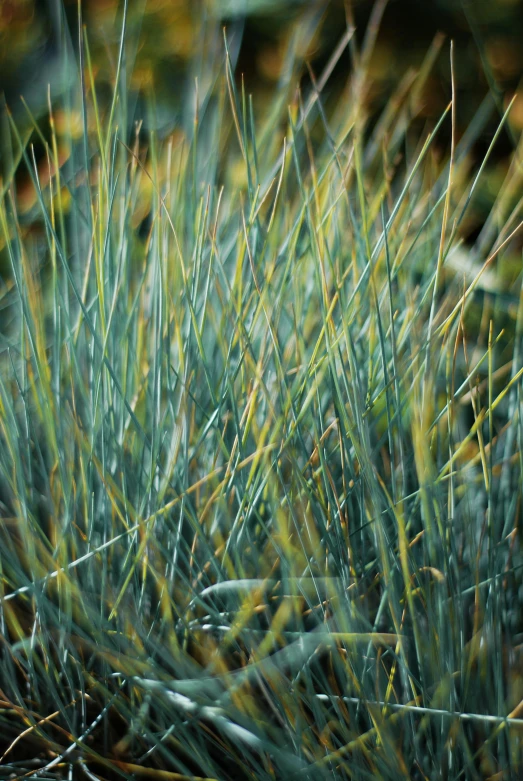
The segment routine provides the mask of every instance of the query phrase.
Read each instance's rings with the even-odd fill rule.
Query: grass
[[[148,102],[145,129],[134,122],[124,19],[111,99],[98,95],[86,34],[81,41],[82,78],[49,106],[49,127],[27,109],[25,128],[8,116],[0,213],[3,261],[0,396],[0,634],[0,775],[5,778],[310,779],[517,779],[522,771],[522,559],[520,537],[523,466],[521,404],[523,301],[521,294],[521,150],[516,150],[488,217],[474,242],[463,242],[493,147],[509,120],[505,114],[485,159],[472,168],[470,150],[484,130],[484,108],[461,139],[455,131],[455,100],[434,127],[418,129],[424,84],[441,46],[439,38],[418,73],[401,83],[377,121],[366,109],[373,26],[359,51],[349,29],[322,74],[310,76],[310,92],[294,91],[301,65],[292,44],[273,102],[257,113],[219,33],[209,30],[193,70],[200,76],[176,133],[163,138],[154,131],[154,99]],[[330,72],[348,46],[354,67],[338,101],[326,99]],[[438,134],[451,127],[452,149],[442,157]],[[298,31],[312,37],[314,23]]]

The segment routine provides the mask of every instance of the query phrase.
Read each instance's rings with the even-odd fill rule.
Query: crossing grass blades
[[[130,70],[124,17],[111,99],[98,89],[86,33],[79,46],[82,77],[49,104],[49,122],[30,111],[5,119],[1,222],[0,525],[0,776],[4,778],[174,779],[518,779],[522,771],[523,685],[521,510],[523,482],[521,232],[521,145],[516,149],[488,216],[473,242],[464,240],[498,138],[510,121],[509,106],[479,163],[470,153],[496,108],[486,102],[462,137],[456,132],[456,100],[431,127],[420,122],[425,83],[436,58],[449,55],[438,38],[417,73],[407,75],[378,118],[368,108],[368,69],[375,37],[372,24],[360,50],[350,27],[322,72],[308,74],[299,59],[318,22],[312,11],[302,22],[271,103],[256,106],[235,68],[226,33],[207,27],[180,124],[172,133],[154,132],[154,100],[136,117],[125,77]],[[333,101],[329,78],[349,51],[351,60],[347,83]],[[441,130],[453,141],[442,157]]]

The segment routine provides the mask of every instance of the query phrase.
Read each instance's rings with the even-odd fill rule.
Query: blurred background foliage
[[[153,128],[160,138],[174,135],[190,137],[195,105],[195,83],[200,96],[212,95],[223,73],[224,53],[222,30],[225,26],[237,79],[252,93],[256,115],[273,110],[275,94],[289,102],[299,82],[305,97],[311,88],[311,74],[320,74],[348,25],[355,27],[355,46],[344,51],[322,94],[326,103],[352,99],[344,89],[365,35],[377,34],[363,95],[358,97],[367,112],[366,126],[369,133],[387,103],[405,100],[412,76],[427,60],[427,52],[434,52],[430,73],[410,117],[413,144],[434,125],[448,104],[451,93],[449,41],[454,40],[457,93],[457,132],[461,137],[472,121],[483,125],[471,149],[471,167],[482,161],[508,102],[516,95],[510,118],[496,144],[464,234],[475,239],[498,194],[510,165],[514,165],[514,153],[523,123],[523,2],[519,0],[388,0],[208,0],[129,0],[122,93],[127,101],[128,136],[131,140],[135,121],[140,119],[142,143]],[[50,135],[48,107],[52,102],[57,133],[64,127],[60,159],[67,160],[71,138],[82,135],[81,113],[69,98],[74,94],[78,61],[80,17],[89,46],[98,99],[106,107],[113,93],[124,0],[0,0],[0,90],[22,131],[34,121],[23,104],[22,96],[48,139]],[[447,122],[438,134],[436,148],[448,155],[451,129]],[[11,143],[2,147],[2,171],[10,165]],[[6,140],[8,133],[5,112],[0,113]],[[44,154],[35,133],[36,156]],[[24,186],[18,191],[23,213]],[[28,194],[27,210],[33,204],[34,194]],[[299,64],[307,61],[310,71]]]
[[[315,18],[316,29],[304,52],[315,70],[329,57],[348,21],[356,26],[356,38],[363,38],[374,6],[373,0],[129,0],[128,39],[137,42],[131,87],[144,91],[154,82],[159,104],[168,112],[176,104],[187,63],[194,60],[210,27],[229,26],[238,45],[238,70],[245,75],[249,90],[260,96],[281,78],[290,37],[296,32],[297,22],[307,16]],[[500,106],[517,90],[518,96],[511,120],[516,129],[523,129],[523,87],[520,81],[523,70],[523,3],[519,0],[390,0],[385,7],[369,72],[373,85],[371,96],[376,103],[386,100],[408,68],[418,67],[437,32],[456,42],[456,70],[460,93],[459,118],[464,125],[490,88]],[[78,27],[78,0],[0,0],[0,88],[10,104],[15,104],[20,93],[35,103],[44,98],[48,83],[55,83],[64,41],[62,9],[66,14],[75,47]],[[81,0],[82,12],[99,81],[113,83],[114,63],[122,4],[121,0]],[[424,114],[437,117],[450,99],[448,56],[440,56],[425,95]],[[341,61],[333,80],[342,79],[349,65],[348,56]]]

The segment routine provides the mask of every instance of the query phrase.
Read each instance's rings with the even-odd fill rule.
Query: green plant
[[[484,168],[469,174],[469,149],[482,128],[480,117],[444,161],[432,150],[443,122],[452,124],[455,102],[421,140],[410,130],[439,41],[415,77],[409,76],[372,127],[365,106],[372,28],[359,52],[350,29],[305,100],[293,89],[300,65],[289,52],[289,68],[268,111],[256,124],[251,98],[236,80],[228,53],[219,74],[205,70],[182,130],[165,139],[139,126],[128,132],[133,116],[125,89],[125,20],[111,102],[98,101],[86,36],[82,43],[83,80],[50,109],[49,134],[33,116],[27,136],[11,120],[0,210],[4,261],[0,410],[1,587],[0,608],[0,769],[6,777],[282,779],[516,778],[521,771],[521,550],[519,545],[522,482],[521,363],[523,304],[519,290],[507,300],[502,264],[519,252],[521,168],[517,151],[488,220],[474,247],[464,248],[460,231],[474,202]],[[323,97],[329,75],[348,45],[354,67],[347,86],[332,107]],[[205,52],[224,47],[211,32]],[[151,99],[147,127],[155,123]]]

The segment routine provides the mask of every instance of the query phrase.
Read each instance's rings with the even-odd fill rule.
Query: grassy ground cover
[[[5,273],[1,288],[0,459],[0,775],[5,778],[310,779],[518,779],[522,770],[523,658],[521,515],[523,461],[522,446],[521,144],[515,149],[475,243],[463,243],[492,149],[510,121],[508,108],[481,164],[471,167],[470,151],[496,106],[485,102],[464,136],[454,132],[459,105],[451,98],[437,125],[412,133],[432,64],[443,46],[439,38],[416,74],[408,73],[376,122],[366,113],[367,71],[379,18],[375,17],[359,50],[350,27],[307,92],[296,91],[300,52],[314,31],[313,16],[290,43],[285,67],[270,104],[257,114],[221,32],[212,31],[193,68],[198,77],[177,132],[165,138],[142,128],[126,87],[129,65],[124,12],[120,48],[114,55],[114,95],[98,94],[86,34],[79,42],[81,77],[70,82],[44,128],[27,105],[28,132],[6,115],[0,227]],[[346,48],[351,52],[351,75],[336,102],[326,99],[329,77]],[[442,156],[437,134],[450,127],[451,148]],[[144,112],[155,117],[152,97]]]

